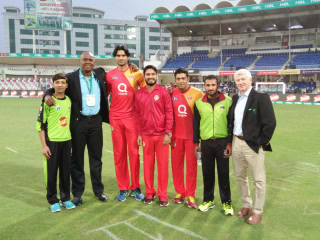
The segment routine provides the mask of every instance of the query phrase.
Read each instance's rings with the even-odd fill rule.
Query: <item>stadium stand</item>
[[[288,53],[280,53],[278,54],[260,54],[262,55],[260,59],[255,63],[255,68],[254,66],[253,70],[277,70],[282,69],[284,65],[288,60]]]
[[[290,63],[290,65],[296,66],[296,68],[303,69],[309,69],[320,68],[320,53],[318,52],[303,52],[301,53],[297,53]]]

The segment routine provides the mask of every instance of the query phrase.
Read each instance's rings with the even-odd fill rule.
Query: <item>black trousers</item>
[[[202,166],[204,189],[204,202],[213,201],[214,199],[215,175],[215,160],[217,163],[217,167],[219,188],[220,196],[222,203],[231,202],[231,198],[229,176],[229,158],[224,157],[224,153],[227,143],[227,139],[217,139],[201,140],[202,162]]]
[[[87,117],[81,116],[78,121],[77,125],[71,130],[73,151],[71,162],[72,193],[76,197],[81,197],[84,191],[85,187],[84,159],[85,146],[87,146],[89,158],[89,163],[91,180],[93,191],[95,195],[99,195],[103,194],[104,190],[104,186],[102,183],[101,175],[102,167],[102,148],[103,144],[102,125],[102,121],[101,117],[98,113],[97,115],[91,117]]]
[[[60,197],[62,202],[69,201],[70,199],[70,171],[71,149],[71,141],[57,142],[53,142],[46,140],[47,144],[50,149],[51,153],[51,158],[46,160],[47,164],[47,199],[49,204],[54,204],[59,202],[59,199],[57,197],[57,174],[59,169],[59,183]]]

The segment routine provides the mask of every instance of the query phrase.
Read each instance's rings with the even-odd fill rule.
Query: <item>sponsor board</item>
[[[221,76],[233,76],[235,72],[236,71],[220,71],[219,74]]]
[[[271,101],[278,101],[280,98],[278,94],[272,94],[270,97]]]
[[[292,69],[288,70],[279,70],[279,75],[299,75],[300,73],[300,69]]]
[[[184,18],[203,17],[219,15],[231,14],[235,14],[262,11],[278,9],[289,8],[300,6],[312,5],[313,4],[318,4],[320,0],[299,0],[295,1],[287,0],[288,1],[270,2],[243,6],[231,7],[215,9],[204,10],[194,11],[181,12],[163,13],[150,14],[150,19],[158,20],[169,19]]]
[[[279,71],[258,71],[258,75],[279,75]]]

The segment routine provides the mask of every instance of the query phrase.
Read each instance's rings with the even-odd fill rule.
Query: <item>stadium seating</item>
[[[313,48],[313,44],[307,44],[303,45],[295,45],[291,46],[291,49],[298,49],[309,48]]]
[[[320,53],[318,52],[306,52],[302,53],[297,53],[290,63],[290,65],[294,65],[299,69],[309,69],[320,68]]]
[[[7,77],[6,79],[1,81],[1,89],[4,90],[39,90],[39,82],[30,77]]]
[[[231,65],[233,70],[237,69],[239,67],[244,67],[246,68],[250,66],[254,62],[257,57],[257,56],[253,54],[251,55],[245,55],[233,56],[225,62],[223,70],[231,70]]]
[[[301,81],[303,82],[295,82],[288,87],[289,92],[303,92],[305,90],[306,93],[312,93],[312,92],[316,87],[316,83],[314,82],[307,82]]]
[[[281,53],[277,54],[259,54],[262,55],[260,59],[255,63],[255,66],[253,70],[277,70],[281,69],[288,60],[288,53]]]
[[[222,57],[218,56],[214,58],[210,58],[207,56],[205,57],[200,57],[192,66],[192,68],[198,69],[209,70],[216,70],[220,67],[221,63],[221,58]],[[226,60],[224,56],[222,61]]]

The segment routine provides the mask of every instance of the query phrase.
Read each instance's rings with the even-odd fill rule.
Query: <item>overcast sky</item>
[[[105,11],[105,18],[114,19],[120,19],[131,20],[137,15],[150,15],[154,9],[161,6],[166,7],[171,11],[177,6],[182,5],[188,6],[191,10],[197,5],[201,3],[206,3],[212,7],[217,0],[117,0],[73,0],[73,6],[80,6],[96,8]],[[2,14],[4,11],[3,6],[15,6],[20,8],[23,13],[23,0],[0,0],[0,10]],[[4,51],[3,50],[3,40],[0,36],[0,52]],[[3,16],[0,17],[1,34],[2,37],[3,22]],[[234,3],[234,0],[229,1]]]

